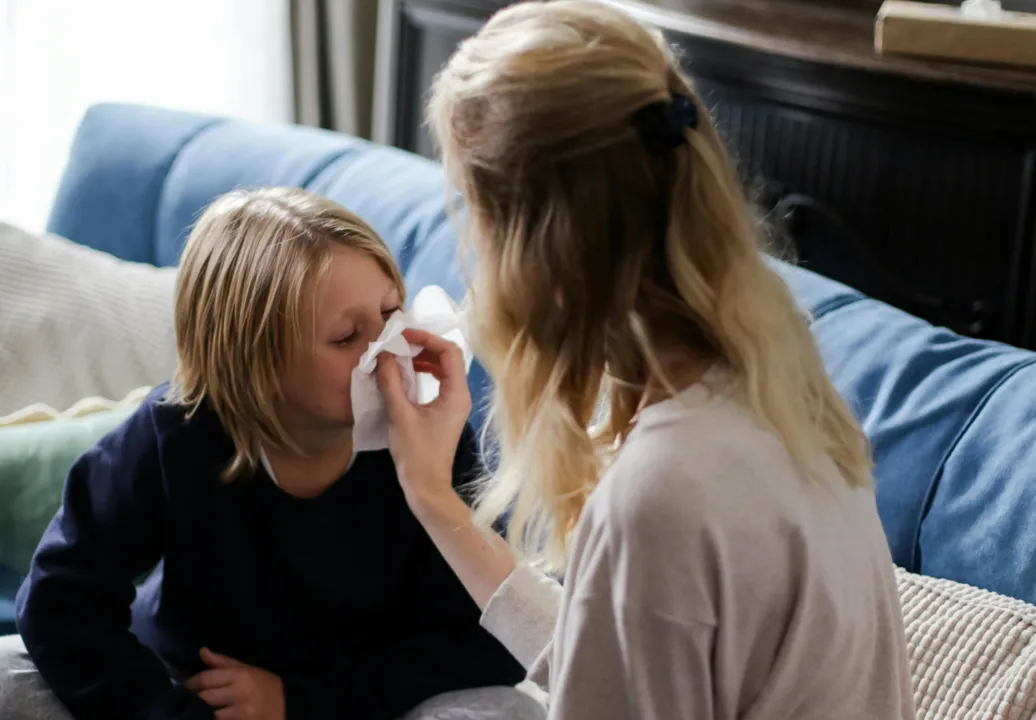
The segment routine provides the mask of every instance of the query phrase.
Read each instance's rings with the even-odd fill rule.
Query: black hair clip
[[[668,151],[686,142],[685,130],[697,128],[699,120],[698,109],[695,102],[690,96],[680,93],[673,93],[671,100],[652,103],[641,108],[634,112],[632,120],[645,147],[651,152],[658,153]]]

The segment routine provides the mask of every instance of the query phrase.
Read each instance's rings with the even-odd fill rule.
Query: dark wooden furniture
[[[845,0],[839,5],[806,0],[661,0],[663,6],[612,0],[648,24],[661,28],[681,51],[684,63],[723,131],[755,197],[794,244],[801,262],[922,317],[964,333],[1036,348],[1036,72],[967,66],[877,56],[873,50],[873,19],[877,6],[872,0]],[[374,139],[428,155],[434,151],[423,125],[425,90],[454,47],[504,4],[495,0],[381,0]]]

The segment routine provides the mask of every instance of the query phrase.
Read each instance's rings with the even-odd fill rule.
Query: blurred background
[[[299,121],[369,136],[377,10],[377,0],[180,0],[174,3],[155,0],[0,0],[0,218],[34,231],[43,229],[77,123],[90,104],[110,101],[138,103],[273,122]],[[333,85],[334,96],[322,103],[320,93]]]
[[[668,35],[725,135],[748,189],[773,227],[780,251],[823,273],[956,332],[1036,348],[1036,59],[1036,33],[1018,41],[967,39],[933,51],[926,22],[901,29],[895,52],[880,52],[883,0],[610,0]],[[460,42],[507,2],[500,0],[15,0],[0,0],[0,219],[37,233],[44,230],[74,131],[87,106],[100,102],[138,103],[274,123],[298,123],[326,128],[433,157],[435,152],[423,124],[424,100],[433,76]],[[1003,0],[1006,10],[1036,11],[1036,0]]]
[[[175,3],[131,0],[0,0],[0,216],[34,231],[43,229],[77,123],[88,106],[99,101],[126,101],[232,115],[259,120],[288,121],[293,119],[289,11],[287,0],[181,0]]]

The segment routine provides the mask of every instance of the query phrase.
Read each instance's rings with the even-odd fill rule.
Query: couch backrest
[[[998,344],[959,337],[807,271],[776,262],[803,308],[814,315],[814,333],[833,381],[860,417],[875,449],[878,506],[895,562],[911,571],[951,578],[1036,603],[1036,354]],[[263,125],[136,106],[104,105],[91,108],[81,125],[53,211],[50,231],[128,259],[164,265],[175,264],[188,229],[203,207],[219,194],[243,186],[294,185],[324,194],[363,216],[383,236],[400,263],[412,294],[427,284],[439,284],[459,299],[464,287],[456,264],[456,235],[445,210],[447,190],[439,165],[422,158],[334,133],[300,127]],[[485,397],[486,378],[476,363],[471,381],[476,403]],[[484,419],[480,407],[473,420]]]
[[[834,383],[863,423],[874,449],[879,510],[896,564],[914,572],[949,578],[1036,603],[1036,353],[1000,344],[958,336],[805,270],[779,264],[779,268],[801,304],[814,314],[813,332]]]

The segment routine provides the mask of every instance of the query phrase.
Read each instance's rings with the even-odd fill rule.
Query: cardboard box
[[[903,0],[885,0],[878,13],[875,25],[875,46],[878,53],[902,54],[955,60],[965,62],[986,63],[1036,68],[1036,14],[1004,11],[1001,15],[991,18],[966,16],[959,7]]]

